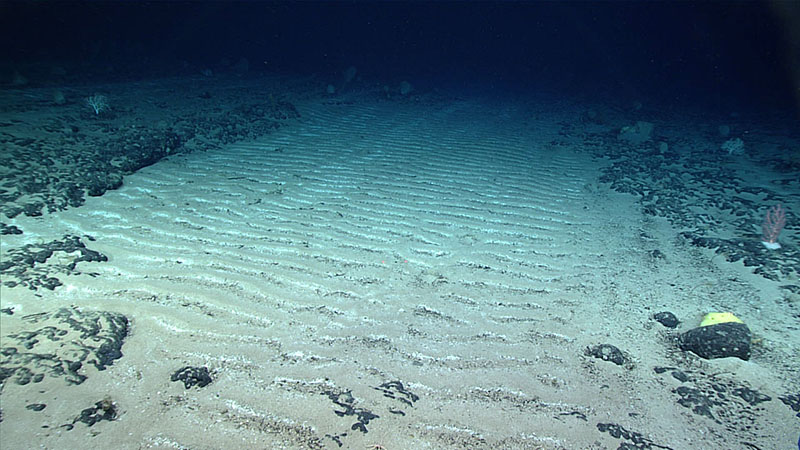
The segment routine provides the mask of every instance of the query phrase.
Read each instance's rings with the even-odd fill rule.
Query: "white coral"
[[[89,107],[93,109],[96,115],[98,115],[109,108],[107,97],[103,95],[99,94],[94,95],[86,98],[85,102]]]
[[[744,143],[742,139],[738,138],[734,138],[726,141],[721,145],[721,149],[728,152],[728,155],[738,155],[744,153]]]

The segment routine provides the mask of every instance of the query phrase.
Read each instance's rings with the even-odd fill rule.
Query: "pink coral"
[[[767,212],[762,227],[762,243],[769,249],[775,249],[780,248],[780,244],[776,241],[786,222],[786,210],[779,204],[767,210]]]

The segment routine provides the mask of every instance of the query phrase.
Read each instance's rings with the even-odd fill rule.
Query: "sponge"
[[[722,323],[727,323],[731,322],[740,323],[744,323],[743,321],[736,317],[733,313],[729,312],[717,312],[715,313],[710,313],[706,314],[700,324],[700,327],[702,327]]]

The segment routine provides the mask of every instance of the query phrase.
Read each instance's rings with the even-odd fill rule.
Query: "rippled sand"
[[[3,335],[26,329],[23,316],[75,305],[82,310],[116,312],[130,319],[130,332],[122,348],[123,356],[103,371],[84,366],[88,381],[76,386],[50,376],[38,385],[4,385],[2,433],[5,448],[76,448],[88,445],[127,448],[371,448],[616,448],[620,441],[597,424],[616,424],[669,448],[738,448],[749,440],[767,449],[792,440],[798,423],[771,391],[799,366],[788,326],[771,322],[757,304],[776,290],[736,264],[721,265],[708,254],[679,242],[667,222],[643,216],[633,197],[615,193],[597,182],[599,167],[609,162],[593,159],[578,135],[559,135],[559,113],[525,105],[498,105],[461,101],[448,104],[422,105],[381,103],[300,105],[303,121],[258,141],[170,158],[126,178],[124,186],[77,208],[36,219],[20,218],[27,230],[20,242],[71,234],[96,238],[91,247],[110,257],[106,263],[80,263],[83,274],[65,277],[56,291],[3,290],[3,307],[16,306],[17,314],[3,318]],[[770,348],[751,359],[699,362],[676,351],[667,329],[650,319],[653,313],[668,310],[689,323],[720,307],[738,311]],[[774,399],[751,412],[735,409],[715,423],[678,404],[677,379],[653,370],[663,366],[692,370],[697,378],[742,381]],[[108,396],[120,410],[116,421],[63,428],[83,409]],[[187,390],[169,376],[186,366],[208,366],[213,383]],[[586,347],[605,343],[621,348],[630,362],[625,368],[584,355]],[[35,401],[48,406],[38,413],[24,408]]]

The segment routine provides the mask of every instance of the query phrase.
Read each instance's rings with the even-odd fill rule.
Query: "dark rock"
[[[619,366],[625,365],[628,361],[620,349],[615,346],[608,344],[601,344],[595,346],[586,348],[584,354],[588,356],[592,356],[596,358],[611,362]]]
[[[723,426],[733,434],[742,430],[742,424],[754,424],[757,418],[763,410],[759,404],[771,401],[770,397],[759,392],[740,380],[724,377],[717,373],[707,373],[701,370],[690,370],[680,371],[680,376],[675,376],[679,369],[666,367],[658,367],[655,372],[661,374],[671,372],[674,379],[682,384],[671,390],[677,397],[677,403],[697,415],[703,416]]]
[[[42,211],[43,205],[41,204],[35,204],[31,203],[23,206],[22,208],[25,215],[32,217],[37,217],[42,215]]]
[[[13,225],[8,225],[4,223],[0,223],[0,235],[4,235],[21,234],[23,233],[22,230],[17,227]]]
[[[87,248],[79,236],[67,235],[61,239],[42,244],[27,244],[21,247],[9,249],[0,264],[0,274],[3,278],[3,284],[8,287],[12,287],[18,284],[22,284],[32,290],[37,290],[42,287],[51,290],[63,284],[56,277],[52,276],[53,272],[71,274],[77,272],[76,267],[79,262],[104,262],[108,260],[106,256],[96,251]],[[71,261],[65,265],[44,265],[57,252],[64,252]]]
[[[57,287],[63,285],[61,281],[54,277],[44,277],[39,280],[40,282],[39,286],[45,288],[49,290],[53,290]]]
[[[746,324],[734,322],[728,322],[695,328],[686,332],[679,336],[679,345],[682,350],[692,352],[704,359],[711,359],[729,357],[737,357],[743,360],[749,360],[751,352],[751,343],[752,335]]]
[[[670,373],[673,377],[673,378],[683,383],[689,381],[689,376],[684,372],[679,370],[675,370]]]
[[[10,381],[20,385],[42,382],[46,376],[65,379],[68,384],[82,384],[87,378],[84,362],[91,365],[100,372],[122,356],[121,348],[129,330],[128,319],[123,315],[111,312],[95,311],[80,311],[74,308],[63,308],[53,313],[43,313],[21,317],[24,321],[30,324],[22,331],[4,336],[4,341],[13,344],[0,348],[0,384]]]
[[[82,410],[80,415],[72,423],[81,422],[90,427],[96,423],[104,420],[109,421],[115,420],[117,416],[117,407],[109,397],[100,401],[96,402],[94,406],[86,409]]]
[[[606,433],[615,438],[623,440],[618,449],[645,449],[658,448],[667,449],[668,447],[659,445],[647,438],[642,434],[637,432],[628,430],[621,425],[612,423],[598,423],[597,426],[598,431]]]
[[[670,312],[661,312],[654,315],[653,318],[664,326],[668,328],[676,328],[680,322],[674,314]]]
[[[183,381],[185,388],[188,389],[196,385],[199,387],[205,387],[213,381],[210,375],[207,367],[197,367],[185,366],[172,374],[171,381]]]
[[[384,397],[397,400],[408,406],[413,406],[415,402],[419,400],[419,396],[415,394],[406,388],[401,381],[392,381],[390,382],[385,382],[378,386],[373,388],[383,393]]]
[[[334,413],[339,417],[354,416],[358,419],[351,426],[350,430],[366,433],[368,432],[367,426],[371,421],[381,417],[364,408],[357,407],[355,399],[350,390],[342,392],[324,391],[321,393],[327,396],[334,404],[341,408],[340,410],[334,409]]]
[[[756,406],[760,403],[770,401],[771,397],[745,386],[741,387],[735,388],[731,392],[738,397],[739,397],[752,406]]]
[[[717,421],[717,419],[713,413],[714,409],[721,409],[724,404],[720,399],[716,390],[704,391],[698,388],[687,386],[679,386],[672,391],[679,396],[678,404],[692,410],[695,414],[707,417],[710,419]]]

